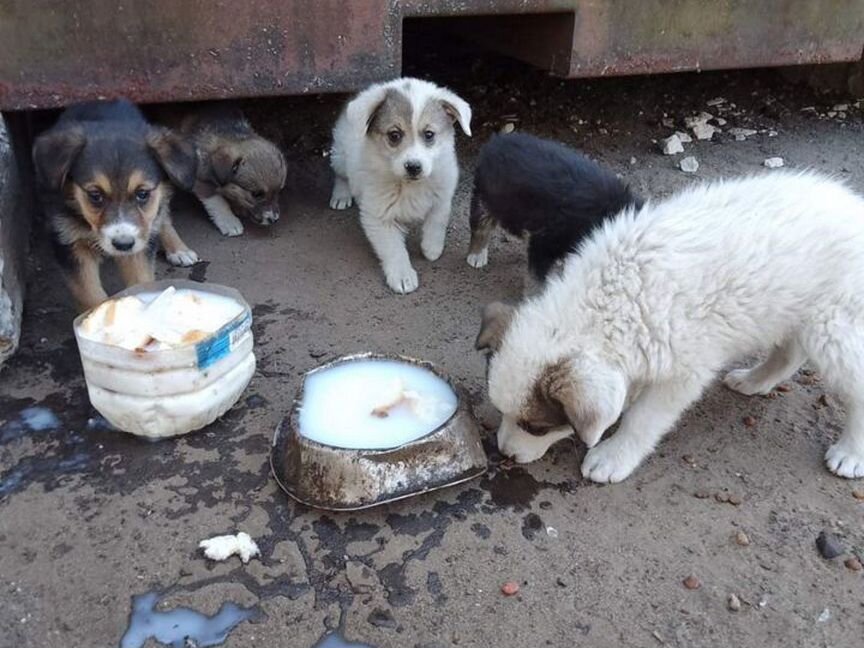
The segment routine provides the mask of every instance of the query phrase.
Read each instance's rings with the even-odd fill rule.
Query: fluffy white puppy
[[[362,227],[381,264],[389,287],[397,293],[410,293],[419,286],[418,276],[411,263],[405,243],[406,228],[415,223],[423,223],[421,249],[427,260],[437,260],[443,252],[453,196],[458,180],[458,169],[454,144],[454,122],[458,122],[464,132],[470,136],[471,109],[467,103],[452,92],[429,82],[409,77],[371,86],[349,102],[335,124],[331,157],[335,178],[330,205],[334,209],[346,209],[357,200]]]
[[[575,431],[589,448],[582,465],[583,476],[598,482],[618,482],[630,475],[725,364],[762,350],[770,350],[766,359],[752,368],[732,371],[725,376],[725,385],[744,394],[766,394],[809,359],[848,408],[846,430],[826,452],[826,464],[837,475],[850,478],[864,475],[864,200],[840,183],[815,174],[777,173],[698,186],[638,211],[627,209],[595,232],[566,262],[562,277],[551,279],[544,293],[515,310],[501,304],[487,308],[477,346],[493,349],[488,378],[490,400],[504,414],[497,441],[502,452],[524,463],[541,457],[551,444]],[[620,425],[614,435],[600,443],[602,435],[621,417]]]

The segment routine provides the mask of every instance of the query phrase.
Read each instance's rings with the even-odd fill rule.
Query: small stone
[[[675,134],[682,143],[692,143],[692,137],[688,133],[681,131],[676,131]]]
[[[852,494],[854,498],[860,501],[864,501],[864,489],[856,489],[852,491]]]
[[[703,489],[701,489],[694,492],[694,496],[698,499],[706,499],[710,497],[711,495],[710,491]]]
[[[717,129],[712,125],[705,123],[699,123],[692,128],[692,131],[697,140],[710,140],[713,136]]]
[[[787,393],[792,391],[792,387],[790,385],[786,384],[779,384],[781,385],[777,385],[776,390],[779,392],[783,393]]]
[[[368,623],[376,627],[395,629],[397,624],[395,619],[390,611],[380,608],[375,608],[369,615],[367,618]]]
[[[698,578],[693,575],[688,575],[682,582],[685,587],[690,590],[696,590],[701,587],[701,583]]]
[[[832,533],[823,530],[818,536],[816,540],[816,546],[822,556],[827,559],[831,560],[843,554],[845,550],[842,543],[837,536]]]
[[[771,168],[771,169],[783,167],[785,163],[783,157],[771,157],[764,160],[763,165],[767,168]]]
[[[631,156],[630,160],[629,161],[630,165],[634,165],[637,163],[637,159],[636,158]]]
[[[735,494],[730,494],[728,497],[728,502],[733,505],[736,506],[740,505],[743,502],[743,498],[739,495]]]
[[[741,609],[741,603],[740,598],[734,593],[729,595],[727,602],[727,606],[730,611],[736,612]]]
[[[754,416],[750,415],[746,415],[742,420],[743,424],[748,427],[753,427],[757,424],[757,420]]]
[[[710,113],[702,111],[699,115],[695,115],[691,116],[685,118],[685,125],[688,129],[692,130],[698,126],[706,124],[710,120],[715,117]]]
[[[684,152],[684,148],[680,139],[677,135],[673,134],[673,135],[661,141],[661,148],[664,155],[673,155]]]
[[[849,107],[849,104],[843,103],[841,104],[837,104],[833,106],[833,110],[839,112],[844,112],[848,111]]]
[[[512,122],[508,122],[504,124],[500,130],[500,132],[506,134],[514,132],[515,128],[515,124]]]
[[[831,619],[831,614],[829,608],[825,608],[820,614],[818,618],[817,617],[817,622],[824,623]]]
[[[728,503],[730,498],[730,494],[724,491],[719,491],[715,493],[715,500],[720,503]]]
[[[862,564],[860,560],[856,557],[851,557],[844,561],[845,566],[852,571],[862,571]]]
[[[665,127],[670,129],[675,127],[675,123],[673,119],[672,118],[664,117],[661,121],[662,125]]]
[[[679,167],[683,172],[688,173],[695,173],[698,172],[699,164],[695,157],[689,156],[684,158],[679,161]]]
[[[721,105],[725,103],[726,103],[726,99],[722,97],[718,97],[707,101],[706,103],[709,107],[713,107]]]
[[[736,543],[741,546],[750,546],[750,541],[749,536],[743,531],[737,531],[735,538]]]
[[[560,587],[565,588],[567,587],[567,583],[560,577],[559,576],[556,580],[556,584]]]
[[[518,593],[520,588],[518,583],[511,581],[504,583],[501,587],[501,592],[506,596],[513,596]]]
[[[743,141],[752,136],[757,134],[756,130],[744,128],[736,127],[728,129],[728,133],[734,137],[736,141]]]

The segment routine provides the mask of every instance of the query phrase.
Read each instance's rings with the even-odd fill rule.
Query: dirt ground
[[[474,138],[459,137],[462,177],[446,251],[436,264],[421,259],[416,241],[411,246],[422,286],[408,297],[390,294],[352,211],[329,211],[328,130],[343,98],[331,96],[249,102],[248,113],[261,130],[284,145],[293,167],[280,222],[267,230],[250,226],[243,238],[223,239],[188,198],[177,200],[177,227],[206,261],[191,269],[171,269],[160,259],[157,274],[235,286],[253,306],[258,370],[244,397],[222,420],[186,438],[150,443],[107,429],[88,402],[70,324],[74,314],[45,245],[34,249],[22,348],[0,374],[0,647],[21,648],[117,646],[129,623],[133,596],[156,591],[161,610],[183,605],[211,616],[227,601],[254,607],[255,617],[235,628],[223,645],[312,647],[327,632],[340,627],[348,639],[380,648],[588,646],[606,647],[860,646],[864,632],[864,575],[844,566],[844,559],[864,553],[864,503],[852,495],[864,485],[833,477],[823,466],[822,454],[839,431],[845,414],[815,376],[803,371],[771,398],[745,398],[714,385],[630,480],[604,487],[583,481],[578,470],[585,449],[567,440],[538,463],[503,471],[493,444],[496,415],[484,398],[484,359],[472,350],[482,303],[519,295],[525,261],[520,242],[497,239],[488,268],[479,271],[467,266],[467,202],[473,161],[481,142],[511,119],[519,130],[562,139],[616,169],[645,196],[661,196],[695,181],[761,171],[764,158],[782,155],[788,167],[832,171],[864,192],[864,110],[850,106],[844,118],[827,112],[850,99],[787,84],[776,70],[565,82],[499,59],[442,57],[414,70],[449,84],[475,106]],[[268,452],[274,428],[289,408],[301,375],[329,357],[366,350],[402,353],[434,361],[469,391],[488,433],[489,470],[483,479],[359,514],[327,514],[296,505],[279,490],[269,473]],[[701,165],[696,175],[683,174],[653,141],[683,127],[683,118],[704,109],[728,121],[714,140],[684,144]],[[249,532],[261,547],[261,560],[210,563],[196,549],[200,539],[237,530]],[[822,529],[836,533],[846,552],[834,561],[821,557],[814,542]],[[730,126],[759,130],[745,141],[734,141]],[[499,590],[506,580],[520,583],[519,595],[505,598]],[[34,406],[49,409],[36,423],[27,415]],[[740,611],[726,608],[731,593],[741,599]],[[688,575],[700,581],[697,590],[682,585]],[[750,538],[747,547],[735,542],[738,531]]]

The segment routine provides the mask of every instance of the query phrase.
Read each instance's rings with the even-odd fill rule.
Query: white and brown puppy
[[[405,242],[406,228],[413,224],[422,223],[421,249],[427,260],[437,260],[443,252],[453,196],[458,180],[458,168],[454,143],[454,123],[458,122],[464,133],[470,136],[471,108],[465,101],[449,90],[419,79],[405,78],[371,86],[349,102],[334,126],[331,160],[335,178],[330,205],[333,209],[346,209],[357,200],[362,227],[380,262],[388,285],[395,292],[405,294],[416,290],[419,285],[418,276],[411,263]]]
[[[215,225],[224,236],[236,236],[243,233],[244,227],[239,215],[259,225],[270,225],[280,218],[279,196],[286,180],[286,161],[278,147],[255,132],[240,110],[234,107],[217,105],[203,108],[185,118],[179,128],[180,133],[194,145],[199,157],[198,172],[194,192]]]
[[[752,368],[733,370],[724,377],[727,387],[744,394],[767,394],[809,359],[847,406],[846,428],[824,456],[829,470],[842,477],[864,477],[864,250],[864,199],[836,181],[814,174],[778,173],[694,187],[637,211],[632,206],[594,231],[566,261],[562,277],[550,279],[543,294],[514,310],[501,304],[487,309],[477,347],[495,349],[488,372],[489,399],[504,415],[497,437],[500,450],[522,462],[539,459],[554,442],[576,432],[589,448],[582,465],[582,475],[596,482],[619,482],[632,473],[723,366],[761,350],[769,351],[767,359]],[[601,442],[602,434],[621,417],[616,434]]]

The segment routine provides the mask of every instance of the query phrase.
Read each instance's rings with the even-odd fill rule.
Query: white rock
[[[630,161],[630,165],[634,165],[637,163],[637,159],[635,157],[631,157],[629,163]]]
[[[692,138],[691,137],[688,133],[681,131],[677,131],[676,130],[675,135],[677,135],[679,139],[682,143],[688,143],[692,142]]]
[[[783,167],[785,163],[783,157],[772,157],[764,160],[763,165],[766,167],[771,169]]]
[[[745,128],[733,127],[728,130],[728,133],[734,137],[736,141],[742,141],[746,140],[746,138],[757,134],[758,131],[751,129]]]
[[[661,141],[661,147],[664,155],[673,155],[684,152],[683,144],[677,134],[673,134],[673,135]]]
[[[723,104],[726,103],[726,99],[722,97],[718,97],[707,101],[706,104],[710,107],[718,106]]]
[[[713,136],[717,129],[712,125],[705,123],[699,123],[692,128],[692,131],[695,137],[699,140],[710,140]]]
[[[684,158],[679,161],[679,166],[680,170],[686,173],[697,173],[699,166],[699,164],[695,157],[689,156]]]
[[[849,104],[844,103],[842,104],[837,104],[833,106],[832,110],[839,112],[844,112],[848,111],[849,107]]]
[[[728,123],[726,119],[721,117],[717,117],[714,121],[716,122],[718,126],[724,126]]]
[[[831,619],[831,614],[830,609],[826,607],[822,611],[817,619],[817,622],[824,623]]]
[[[685,118],[685,125],[688,129],[692,129],[701,124],[704,124],[715,117],[710,113],[702,111],[699,115],[695,115],[691,116]]]
[[[672,118],[664,117],[662,120],[662,125],[667,128],[671,128],[670,129],[675,127],[675,123],[673,119]]]
[[[506,122],[500,130],[500,132],[505,134],[514,132],[515,128],[515,124],[512,122]]]
[[[235,554],[239,556],[241,560],[245,565],[253,557],[259,556],[260,552],[258,546],[246,532],[240,532],[235,535],[223,535],[204,540],[199,543],[199,548],[203,550],[206,557],[215,561],[223,561]]]

